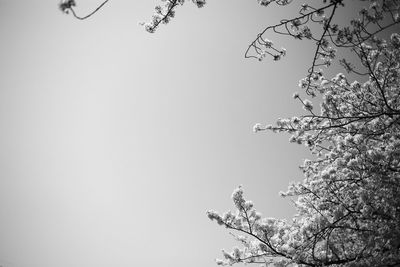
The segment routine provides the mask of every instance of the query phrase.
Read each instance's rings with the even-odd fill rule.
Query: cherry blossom
[[[306,78],[299,81],[299,86],[306,94],[320,97],[319,110],[307,99],[303,99],[298,92],[292,96],[304,107],[305,115],[278,120],[275,125],[255,125],[257,132],[263,131],[284,132],[291,134],[290,142],[305,145],[315,157],[305,161],[301,167],[304,177],[303,181],[291,184],[286,192],[281,192],[281,196],[295,199],[297,212],[290,221],[263,217],[257,212],[252,203],[245,199],[242,187],[237,188],[232,196],[237,211],[220,214],[214,211],[208,213],[209,218],[245,237],[241,238],[243,246],[223,253],[223,258],[216,262],[221,265],[231,265],[237,263],[257,263],[267,266],[400,266],[400,77],[400,37],[392,26],[399,24],[400,3],[395,1],[368,1],[372,4],[360,12],[362,20],[353,20],[354,29],[326,25],[329,42],[341,49],[349,49],[358,57],[357,68],[345,60],[340,61],[348,75],[340,73],[331,78],[325,77],[322,70],[316,70],[316,64]],[[376,32],[387,30],[387,38],[379,37]],[[366,31],[367,24],[375,24],[375,31]],[[330,1],[331,9],[343,1]],[[390,14],[385,21],[385,27],[382,16]],[[302,8],[316,10],[307,5]],[[296,21],[295,27],[301,27]],[[334,54],[328,57],[336,58]]]

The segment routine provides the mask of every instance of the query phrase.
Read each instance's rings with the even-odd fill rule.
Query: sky
[[[177,10],[176,18],[151,35],[137,24],[150,19],[157,1],[111,1],[96,15],[85,21],[79,21],[58,11],[56,0],[27,1],[19,0],[0,0],[0,219],[0,266],[5,267],[129,267],[183,266],[204,267],[215,266],[215,258],[221,258],[221,248],[229,249],[236,244],[227,231],[207,218],[206,211],[212,209],[222,212],[234,209],[230,196],[237,185],[242,185],[247,198],[253,200],[257,209],[266,217],[289,218],[295,213],[291,202],[278,196],[279,191],[285,190],[290,181],[303,179],[298,167],[309,154],[304,147],[288,143],[289,135],[251,132],[255,123],[273,123],[279,118],[302,114],[302,109],[292,96],[310,64],[313,48],[310,43],[293,41],[276,36],[270,37],[288,50],[288,56],[280,62],[260,62],[244,58],[245,49],[263,27],[279,21],[289,10],[273,6],[264,9],[255,1],[227,0],[211,1],[201,10],[189,2]],[[100,1],[78,0],[76,13],[84,15],[91,11]]]

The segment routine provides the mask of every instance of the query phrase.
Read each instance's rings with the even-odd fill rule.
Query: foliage
[[[400,266],[400,66],[400,45],[399,24],[400,2],[396,0],[352,0],[360,3],[359,16],[343,26],[337,20],[337,16],[351,0],[320,0],[302,4],[298,15],[267,27],[251,42],[245,53],[245,57],[262,60],[268,57],[277,60],[286,55],[286,49],[276,47],[266,36],[271,32],[291,37],[298,40],[309,40],[315,43],[315,51],[306,77],[298,83],[307,95],[320,98],[320,110],[316,110],[311,101],[303,98],[296,92],[294,96],[304,108],[306,115],[280,120],[274,125],[255,124],[254,131],[286,132],[292,135],[289,141],[307,146],[315,156],[313,160],[306,160],[301,168],[305,178],[302,182],[292,184],[282,196],[296,198],[297,213],[291,221],[263,217],[255,209],[252,202],[244,199],[242,187],[237,188],[232,196],[237,211],[220,214],[214,211],[208,211],[208,217],[229,229],[235,230],[242,247],[229,252],[223,251],[224,259],[216,261],[223,266],[238,263],[259,263],[263,265],[288,266]],[[143,24],[146,30],[152,33],[162,24],[166,24],[174,17],[176,8],[183,4],[185,0],[162,0],[162,5],[156,6],[152,21]],[[332,78],[325,77],[321,67],[329,67],[335,60],[338,48],[352,51],[357,59],[354,63],[342,58],[339,62],[349,76],[359,80],[354,82],[341,73]],[[64,12],[71,11],[76,18],[85,19],[99,10],[108,0],[86,17],[77,17],[74,11],[75,1],[63,0],[59,8]],[[293,4],[294,0],[257,0],[262,7],[273,3],[282,6]],[[204,6],[205,0],[192,0],[199,8]]]
[[[161,24],[165,24],[169,23],[171,19],[175,16],[175,10],[179,5],[183,5],[185,1],[186,0],[161,0],[162,4],[163,5],[158,5],[155,7],[155,11],[150,22],[146,23],[141,23],[145,28],[147,32],[154,33],[159,26]],[[206,2],[205,0],[192,0],[192,2],[198,6],[200,8],[204,6]]]
[[[299,100],[308,114],[288,119],[279,119],[275,125],[254,125],[254,131],[286,132],[291,134],[290,142],[306,145],[317,158],[313,160],[306,160],[301,167],[305,177],[302,182],[292,184],[282,196],[296,197],[297,214],[291,221],[263,218],[254,208],[252,202],[244,200],[242,188],[236,189],[232,195],[237,211],[221,215],[213,211],[208,212],[209,218],[226,227],[246,235],[237,237],[244,246],[229,253],[224,251],[224,259],[216,262],[222,265],[232,264],[240,262],[280,266],[400,266],[400,70],[400,35],[393,32],[388,40],[378,37],[378,33],[399,23],[400,3],[395,1],[371,1],[370,6],[359,11],[361,18],[353,19],[350,26],[341,27],[333,23],[334,14],[345,1],[331,1],[323,8],[314,8],[303,4],[301,13],[309,10],[309,17],[284,20],[280,24],[266,28],[249,47],[246,53],[248,57],[263,57],[267,54],[274,56],[270,42],[262,36],[269,29],[276,30],[283,25],[286,34],[299,39],[305,38],[316,41],[317,47],[313,61],[307,77],[298,84],[310,95],[321,97],[320,111],[316,112],[310,100],[302,99],[297,92],[293,97]],[[328,66],[335,55],[334,47],[350,48],[357,57],[360,65],[357,69],[344,59],[340,62],[351,75],[360,77],[364,82],[351,82],[341,72],[331,79],[324,77],[322,70],[315,68],[320,65]],[[310,21],[323,24],[322,35],[315,39],[306,24]],[[319,20],[313,19],[314,14],[331,9],[330,15]],[[251,49],[257,55],[249,56]]]

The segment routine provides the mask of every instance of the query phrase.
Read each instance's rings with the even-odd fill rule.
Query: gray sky
[[[54,0],[29,1],[15,0],[0,0],[0,219],[0,262],[5,267],[26,267],[175,266],[212,267],[222,248],[229,249],[234,243],[227,231],[207,219],[205,212],[209,209],[224,211],[233,208],[230,197],[234,188],[242,184],[247,196],[266,217],[289,217],[293,212],[289,201],[279,197],[278,192],[286,189],[289,181],[302,178],[298,166],[308,154],[303,147],[287,143],[289,136],[266,133],[253,134],[252,127],[256,122],[273,123],[277,118],[299,114],[302,109],[291,97],[309,65],[313,51],[310,43],[281,39],[277,36],[270,36],[288,49],[288,56],[280,62],[246,60],[243,55],[248,44],[264,26],[278,22],[288,10],[284,8],[261,8],[256,1],[230,0],[209,1],[205,8],[199,9],[189,2],[178,10],[174,20],[155,34],[148,34],[137,23],[150,19],[156,1],[112,1],[97,15],[83,22],[60,13]],[[99,1],[80,0],[76,11],[84,15],[94,8]]]

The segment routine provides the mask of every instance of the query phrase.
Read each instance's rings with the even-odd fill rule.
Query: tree
[[[224,226],[237,232],[236,237],[243,247],[234,248],[232,252],[223,252],[224,259],[216,261],[223,266],[238,263],[260,263],[267,266],[400,266],[400,36],[396,31],[400,23],[400,2],[396,0],[357,0],[366,7],[361,7],[357,18],[353,18],[348,25],[341,25],[336,18],[350,0],[320,0],[302,4],[298,15],[289,19],[282,19],[278,24],[267,27],[251,42],[244,57],[262,60],[268,57],[277,60],[286,55],[286,50],[277,48],[266,36],[270,31],[301,40],[306,39],[315,42],[315,52],[306,76],[298,85],[311,97],[319,96],[320,110],[316,111],[311,101],[303,98],[296,92],[294,96],[304,108],[306,115],[280,120],[274,125],[255,124],[254,132],[267,131],[291,133],[290,142],[306,145],[314,155],[313,159],[305,161],[301,168],[305,177],[302,182],[292,184],[282,196],[296,198],[297,213],[291,221],[263,217],[255,209],[252,202],[245,200],[241,186],[234,191],[232,197],[237,211],[220,214],[214,211],[207,212],[209,218]],[[152,34],[161,25],[169,22],[178,6],[184,4],[184,0],[163,0],[163,5],[156,7],[152,20],[143,27]],[[342,58],[338,61],[347,73],[348,79],[342,72],[331,78],[325,77],[321,67],[328,67],[335,61],[337,48],[351,51],[357,59],[354,63]],[[84,19],[98,11],[108,0],[86,17],[77,17],[74,11],[75,1],[67,0],[60,4],[61,11],[71,11],[75,17]],[[297,2],[290,0],[258,0],[260,5],[267,6],[273,3],[284,6]],[[205,4],[205,0],[192,0],[199,8]]]
[[[213,211],[208,212],[209,218],[226,227],[246,235],[236,237],[243,244],[243,248],[236,248],[230,253],[224,252],[224,259],[217,262],[222,265],[241,262],[280,266],[400,266],[400,87],[400,35],[393,32],[388,40],[378,37],[378,33],[399,24],[400,1],[371,1],[370,6],[360,10],[360,18],[351,20],[351,27],[334,24],[334,16],[345,1],[331,1],[320,8],[314,8],[306,4],[302,6],[299,17],[288,20],[282,20],[280,24],[266,28],[249,47],[245,56],[263,59],[267,54],[279,58],[279,50],[273,48],[272,43],[262,36],[268,29],[300,39],[304,38],[316,41],[315,55],[306,78],[300,81],[300,86],[311,96],[321,96],[320,112],[315,111],[310,100],[302,99],[297,93],[293,96],[300,101],[307,113],[303,116],[279,120],[275,126],[255,124],[254,131],[270,130],[276,132],[286,132],[291,134],[290,141],[306,145],[317,158],[305,161],[301,168],[306,178],[301,182],[291,185],[283,195],[297,198],[296,203],[297,213],[291,222],[262,217],[254,208],[252,202],[244,200],[242,188],[236,189],[232,196],[237,211],[221,215]],[[357,69],[343,58],[340,63],[351,76],[359,76],[365,82],[351,82],[341,72],[332,79],[325,78],[322,71],[316,68],[321,65],[328,66],[335,57],[335,47],[351,49],[359,60]],[[320,37],[316,39],[307,24],[311,21],[322,25]],[[318,19],[322,12],[330,15]],[[252,50],[256,55],[248,55]]]

